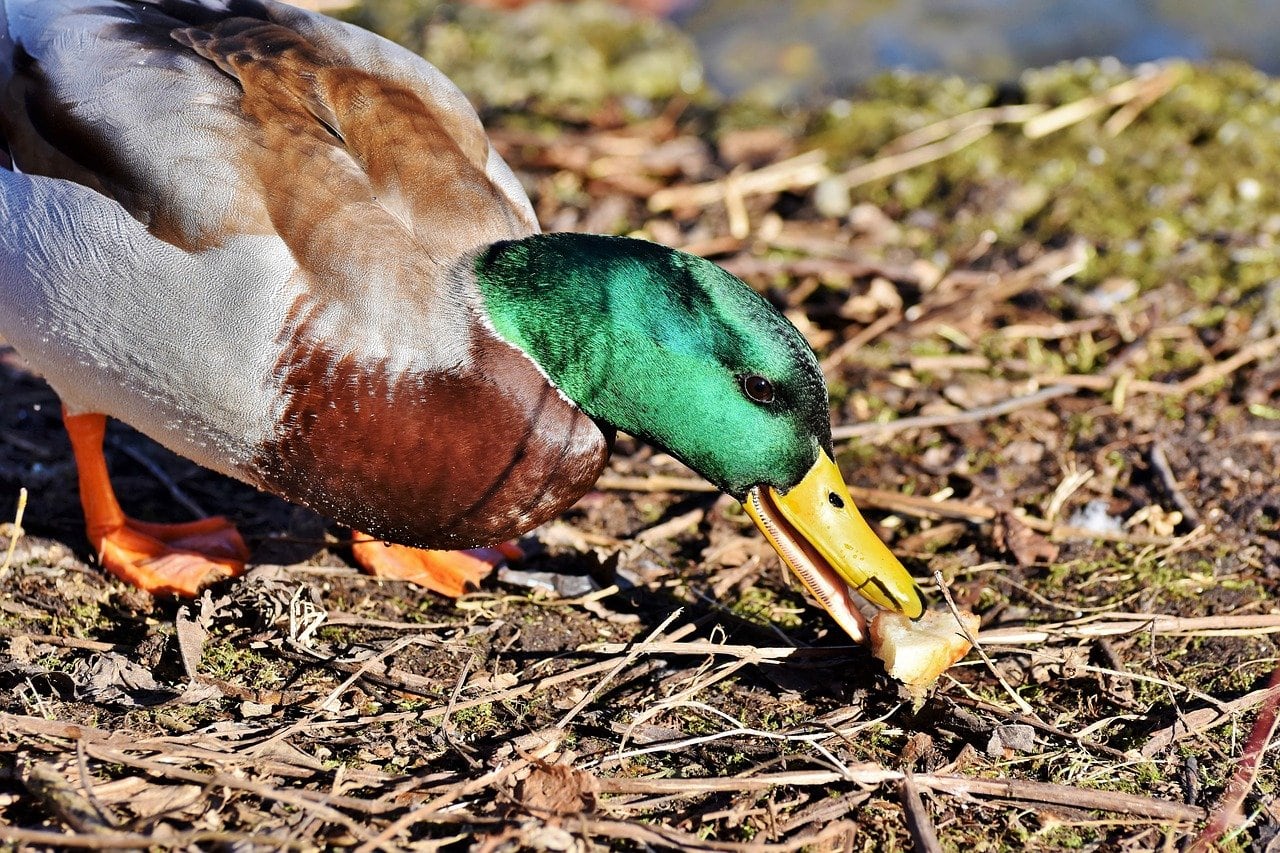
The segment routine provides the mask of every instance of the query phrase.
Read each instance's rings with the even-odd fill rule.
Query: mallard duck
[[[509,540],[562,512],[590,488],[605,465],[616,429],[668,452],[741,502],[781,557],[848,632],[861,630],[850,590],[886,609],[917,617],[924,606],[917,585],[856,511],[833,458],[826,388],[814,355],[794,327],[747,285],[705,260],[639,239],[540,232],[532,207],[464,97],[441,72],[412,53],[358,28],[272,0],[0,0],[0,275],[0,333],[58,392],[77,464],[88,535],[105,569],[149,591],[192,595],[211,580],[241,572],[250,554],[233,526],[222,517],[166,526],[127,518],[115,500],[102,451],[105,418],[116,417],[197,463],[318,511],[356,530],[356,560],[379,575],[409,579],[457,596],[495,560],[460,550]]]

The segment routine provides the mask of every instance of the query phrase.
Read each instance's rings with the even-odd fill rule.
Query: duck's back
[[[387,535],[424,540],[347,488],[352,473],[321,449],[342,431],[384,429],[386,446],[349,465],[402,466],[449,441],[431,423],[457,426],[468,395],[492,390],[503,409],[488,430],[496,459],[526,451],[502,445],[502,429],[530,436],[576,430],[585,416],[552,392],[554,417],[545,417],[547,383],[531,362],[496,339],[481,318],[470,257],[487,243],[534,234],[537,222],[517,181],[491,147],[473,110],[450,82],[425,61],[364,31],[270,0],[0,0],[0,333],[42,372],[72,409],[103,412],[127,421],[197,461]],[[603,438],[583,433],[546,453],[570,457],[578,481],[603,461]],[[567,502],[566,495],[512,495],[504,533]],[[376,408],[404,402],[415,387],[413,416],[428,421],[413,439],[378,419]],[[481,471],[453,499],[470,502],[465,489],[493,487],[491,472]],[[444,470],[410,487],[420,491],[448,486]],[[457,541],[486,537],[478,526]]]

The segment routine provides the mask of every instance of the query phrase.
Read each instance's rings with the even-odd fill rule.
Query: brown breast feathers
[[[532,363],[477,323],[469,368],[462,373],[390,373],[378,365],[359,364],[353,357],[337,357],[322,345],[298,343],[280,366],[287,403],[277,440],[264,449],[256,465],[269,489],[375,535],[422,547],[455,548],[494,543],[517,535],[559,514],[592,486],[607,460],[611,436],[552,388]]]

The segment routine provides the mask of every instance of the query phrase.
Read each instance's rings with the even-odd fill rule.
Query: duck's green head
[[[486,309],[497,333],[530,356],[564,394],[593,417],[666,450],[741,502],[786,562],[852,635],[861,621],[848,597],[849,585],[875,604],[916,617],[923,609],[922,598],[912,579],[859,516],[832,458],[828,398],[822,374],[810,348],[794,326],[746,284],[706,260],[641,240],[578,234],[544,234],[494,245],[480,255],[475,266]]]

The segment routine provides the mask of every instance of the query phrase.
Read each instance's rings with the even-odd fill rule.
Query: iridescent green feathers
[[[828,397],[816,359],[798,331],[747,285],[708,261],[642,240],[577,234],[546,234],[493,245],[477,259],[476,272],[487,310],[497,333],[532,357],[563,393],[593,417],[669,451],[727,493],[740,498],[750,487],[762,484],[785,490],[796,484],[812,464],[820,447],[830,448]],[[746,384],[762,387],[753,377],[763,377],[772,387],[772,401],[760,402],[747,394]]]

